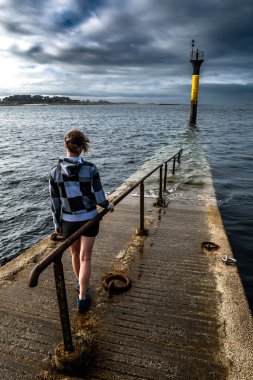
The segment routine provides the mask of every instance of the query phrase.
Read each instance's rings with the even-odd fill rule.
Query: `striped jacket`
[[[100,179],[99,173],[95,165],[86,161],[81,156],[77,162],[67,158],[59,160],[58,164],[53,167],[50,174],[49,186],[51,199],[51,204],[54,224],[57,228],[60,223],[62,213],[76,215],[81,214],[95,210],[97,205],[105,208],[110,204],[106,198]]]

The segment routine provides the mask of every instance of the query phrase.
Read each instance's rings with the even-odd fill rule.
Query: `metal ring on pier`
[[[201,247],[203,249],[207,249],[209,251],[214,251],[219,249],[220,248],[219,245],[215,244],[217,243],[209,242],[202,242]]]
[[[113,292],[114,293],[118,293],[129,289],[131,285],[131,280],[129,277],[119,273],[108,273],[110,274],[104,276],[102,280],[103,285],[106,290],[109,291],[109,290]],[[118,281],[117,280],[123,283],[121,284],[120,284],[117,282],[114,281]]]

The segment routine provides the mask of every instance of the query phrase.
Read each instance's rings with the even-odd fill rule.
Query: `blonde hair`
[[[82,147],[81,154],[82,152],[84,153],[88,151],[89,149],[89,138],[82,132],[77,129],[73,129],[65,136],[64,141],[64,145],[66,149],[75,154],[78,154],[79,149],[77,149]]]

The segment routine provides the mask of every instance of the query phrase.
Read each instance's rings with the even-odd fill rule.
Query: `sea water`
[[[253,239],[252,235],[253,189],[252,143],[253,137],[253,106],[198,106],[198,124],[194,129],[188,126],[189,107],[184,105],[153,105],[123,104],[117,105],[83,106],[12,106],[0,107],[0,144],[1,150],[0,173],[0,265],[21,253],[25,249],[53,231],[48,188],[48,180],[50,169],[57,161],[59,157],[64,157],[63,138],[70,129],[79,128],[87,133],[91,141],[91,149],[86,158],[98,166],[106,194],[111,193],[127,179],[134,180],[173,155],[183,148],[183,162],[178,173],[169,182],[170,197],[185,200],[187,187],[199,187],[210,180],[210,170],[212,173],[217,199],[223,220],[234,254],[238,261],[238,265],[251,307],[253,307]],[[152,178],[148,188],[152,194]],[[153,182],[157,184],[156,177]]]

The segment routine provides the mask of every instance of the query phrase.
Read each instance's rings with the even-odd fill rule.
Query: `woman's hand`
[[[109,203],[108,207],[106,208],[110,210],[110,212],[113,212],[114,210],[114,204],[113,203]]]

